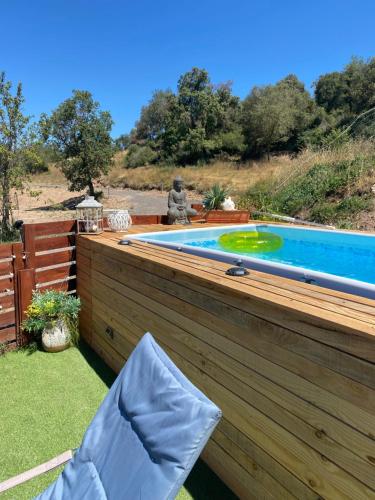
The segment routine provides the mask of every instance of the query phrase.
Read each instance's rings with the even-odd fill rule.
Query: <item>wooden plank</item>
[[[274,275],[267,274],[252,270],[250,276],[236,278],[236,281],[241,284],[255,286],[261,289],[266,289],[271,290],[278,294],[293,296],[295,300],[312,304],[316,306],[319,299],[319,306],[324,308],[333,304],[341,306],[337,309],[332,308],[331,310],[339,310],[341,314],[344,313],[350,317],[360,312],[365,313],[357,316],[365,321],[370,321],[371,317],[375,315],[375,301],[368,299],[364,299],[358,296],[350,295],[316,286],[310,285]],[[200,270],[221,277],[227,266],[214,260],[207,261],[202,262],[201,258],[187,253],[179,252],[178,257],[179,261]],[[161,247],[157,247],[158,256],[159,255],[174,263],[177,256],[175,251]],[[133,245],[141,251],[147,253],[154,252],[155,246],[140,242],[134,242]]]
[[[36,249],[35,240],[35,224],[23,224],[22,229],[23,237],[22,239],[24,243],[25,261],[25,267],[31,269],[35,267],[35,253]]]
[[[262,496],[256,496],[259,492],[256,484],[254,484],[254,480],[239,464],[229,457],[226,454],[215,442],[211,440],[204,449],[201,456],[206,463],[213,469],[238,496],[240,498],[244,500],[259,500],[259,498],[270,499],[275,498],[262,491]]]
[[[76,265],[74,261],[72,262],[66,263],[66,265],[58,265],[59,267],[43,269],[36,269],[36,283],[40,284],[56,280],[65,278],[76,274]]]
[[[56,290],[69,292],[69,293],[76,289],[76,275],[71,275],[73,276],[69,276],[51,281],[44,282],[36,284],[36,288],[43,291],[48,290]]]
[[[8,259],[10,260],[0,262],[0,275],[8,275],[11,271],[12,273],[12,259]]]
[[[233,422],[235,426],[267,452],[292,473],[298,477],[307,485],[324,498],[340,498],[349,500],[355,498],[366,500],[374,497],[374,491],[365,486],[350,475],[346,474],[323,456],[314,452],[291,435],[288,431],[269,419],[238,397],[199,370],[194,368],[190,363],[178,354],[168,349],[169,354],[177,365],[190,379],[194,383],[221,407],[224,415]],[[161,347],[167,347],[163,343]]]
[[[230,211],[226,212],[222,210],[210,210],[206,212],[205,217],[206,222],[213,223],[234,223],[232,222],[241,223],[247,223],[249,220],[249,212],[246,210],[235,210],[236,221],[233,220],[233,212]]]
[[[16,330],[15,326],[11,326],[6,328],[0,329],[0,344],[6,343],[8,342],[12,342],[16,340]]]
[[[367,311],[373,310],[374,306],[374,300],[368,299],[358,296],[345,293],[330,289],[309,285],[305,283],[257,271],[252,271],[251,276],[247,279],[252,279],[254,276],[272,280],[278,282],[280,287],[287,286],[285,287],[295,286],[300,290],[306,289],[311,291],[315,290],[324,295],[325,297],[330,296],[357,304],[357,306],[368,305]],[[139,246],[151,246],[157,254],[168,252],[174,255],[178,255],[180,259],[189,258],[193,258],[200,262],[204,262],[208,267],[213,266],[225,270],[227,265],[214,260],[191,255],[181,252],[177,253],[172,250],[158,246],[148,244],[138,241],[133,243]],[[174,229],[178,229],[181,227],[167,226],[134,226],[129,230],[129,234],[137,234],[145,232],[156,232]],[[114,233],[105,233],[100,236],[100,241],[104,244],[111,242],[111,244],[117,244],[120,238]],[[87,238],[84,237],[81,244],[84,245]],[[212,226],[217,228],[221,224],[217,224]]]
[[[260,354],[268,357],[272,356],[273,361],[285,366],[287,362],[288,369],[325,389],[339,395],[354,404],[374,413],[373,392],[361,384],[345,379],[339,374],[316,364],[292,352],[281,349],[276,345],[277,341],[273,345],[261,342],[265,336],[264,332],[268,332],[268,336],[273,336],[274,324],[249,315],[242,310],[223,305],[208,295],[202,295],[183,286],[179,282],[168,280],[163,280],[159,274],[152,282],[153,286],[173,296],[177,297],[198,307],[195,313],[198,321],[205,317],[207,311],[211,316],[210,321],[215,321],[214,317],[220,317],[225,313],[226,323],[226,331],[233,326],[242,340],[242,346],[251,343],[261,349]],[[104,256],[93,253],[93,260],[95,266],[100,266],[101,272],[113,277],[118,276],[121,283],[125,275],[127,280],[132,279],[131,275],[134,273],[134,265],[130,272],[126,273],[124,264],[119,265],[114,261],[106,262]],[[249,337],[248,331],[250,326],[254,333]],[[222,332],[225,336],[225,326]]]
[[[244,469],[253,479],[252,483],[254,492],[254,485],[262,485],[262,490],[258,491],[256,496],[259,498],[266,492],[267,497],[272,497],[276,499],[296,500],[296,497],[287,489],[277,481],[256,461],[233,443],[226,435],[221,432],[220,427],[217,427],[211,440],[219,446],[224,451],[225,449],[225,461],[227,463],[229,456]]]
[[[316,494],[311,489],[283,467],[271,456],[267,454],[252,441],[229,422],[226,418],[222,418],[219,427],[220,431],[248,456],[253,457],[256,463],[258,463],[282,484],[285,488],[290,490],[296,497],[296,498],[310,500],[316,500]]]
[[[344,354],[324,344],[315,342],[309,338],[302,335],[297,338],[286,331],[282,329],[273,328],[274,335],[267,335],[267,328],[261,330],[259,335],[266,336],[267,340],[310,359],[314,362],[350,377],[375,389],[375,366],[367,362],[349,355]],[[117,266],[118,271],[124,273],[128,279],[134,277],[141,283],[145,284],[145,279],[149,282],[151,278],[141,270],[132,266],[130,277],[126,269],[122,269],[122,262],[118,263],[110,264]],[[156,287],[161,278],[157,278],[157,282],[153,281]],[[105,258],[102,254],[100,258],[106,262]]]
[[[12,256],[12,244],[10,243],[0,243],[0,257],[1,259],[6,258],[8,258]]]
[[[39,223],[34,224],[35,228],[35,237],[41,237],[53,234],[58,234],[72,232],[76,232],[76,220],[55,221]]]
[[[115,259],[141,266],[145,271],[166,277],[171,280],[177,280],[185,287],[196,293],[205,294],[205,307],[214,300],[221,302],[224,308],[230,306],[257,316],[268,318],[270,307],[272,307],[272,319],[273,323],[299,332],[304,335],[370,361],[375,361],[375,343],[368,340],[375,337],[375,325],[371,325],[355,320],[343,319],[340,314],[329,313],[317,307],[307,306],[291,299],[285,299],[270,293],[261,293],[255,289],[251,289],[245,294],[238,290],[235,278],[212,279],[204,273],[189,269],[177,263],[172,267],[165,263],[163,259],[156,256],[139,255],[132,247],[109,248],[92,241],[93,250],[101,248],[101,253],[115,254]]]
[[[373,465],[374,445],[373,440],[356,432],[352,426],[347,426],[336,419],[341,413],[343,404],[339,398],[333,397],[307,381],[288,372],[283,368],[273,364],[227,339],[222,337],[215,332],[201,326],[185,316],[180,316],[180,321],[176,312],[172,318],[170,314],[165,314],[165,310],[160,304],[156,306],[156,311],[164,317],[169,318],[175,326],[176,331],[180,328],[188,329],[188,331],[211,346],[206,352],[207,360],[211,359],[210,351],[213,347],[219,349],[215,353],[216,358],[220,357],[220,351],[231,355],[224,362],[220,359],[219,364],[224,366],[238,377],[277,403],[283,406],[297,416],[303,419],[315,428],[319,439],[331,438],[351,450],[366,461]],[[138,323],[142,325],[137,332],[138,336],[134,341],[135,344],[146,330],[157,331],[170,328],[164,323],[159,320],[155,322],[153,313],[138,312],[136,303],[128,301],[122,291],[121,303],[117,303],[118,297],[112,292],[107,291],[102,295],[99,288],[98,299],[93,298],[93,306],[111,326],[125,333],[134,329],[132,325]],[[190,345],[194,345],[194,337],[185,341]],[[240,362],[240,365],[233,365],[232,357]],[[124,314],[116,311],[130,311],[125,319]],[[331,415],[321,411],[316,405],[331,413]],[[349,425],[353,424],[353,417],[349,417]],[[216,330],[214,319],[210,326]],[[105,299],[111,296],[111,304]],[[314,404],[306,401],[307,396]],[[245,366],[249,367],[251,371],[246,371]],[[201,347],[197,347],[198,352],[202,351]],[[262,378],[266,372],[267,379]],[[357,418],[354,417],[354,426]],[[97,283],[101,282],[99,277]],[[367,427],[365,431],[369,432]]]
[[[68,262],[75,260],[75,248],[66,250],[67,249],[58,252],[49,253],[41,255],[36,255],[35,261],[36,269],[49,266],[53,264],[58,264]]]
[[[159,224],[161,216],[155,215],[139,215],[133,214],[135,215],[131,215],[132,219],[132,224],[134,225],[149,224]]]
[[[18,271],[17,276],[17,289],[18,291],[16,300],[18,301],[18,308],[17,306],[18,319],[20,326],[26,318],[26,312],[27,308],[31,302],[32,298],[32,293],[35,288],[35,273],[34,269],[24,269]],[[17,340],[19,347],[27,343],[29,339],[28,335],[21,329],[20,334]]]
[[[9,292],[5,295],[2,295],[0,298],[0,311],[5,309],[10,308],[15,306],[14,292]]]
[[[14,307],[12,307],[4,310],[0,310],[0,328],[4,328],[15,324],[15,312]]]
[[[349,465],[350,470],[356,473],[357,477],[365,479],[366,484],[372,484],[375,488],[375,478],[373,481],[373,462],[366,457],[366,462],[353,455],[352,451],[337,445],[328,435],[321,432],[321,428],[317,427],[312,428],[299,418],[305,418],[303,411],[309,410],[308,405],[305,401],[299,401],[295,398],[290,398],[286,391],[280,393],[279,400],[271,395],[279,390],[266,380],[262,383],[263,377],[258,376],[241,364],[235,363],[228,356],[213,350],[210,346],[191,338],[185,333],[148,310],[143,309],[136,304],[126,302],[121,304],[123,310],[131,309],[133,314],[138,311],[138,317],[132,316],[133,320],[139,327],[138,333],[150,329],[158,339],[180,354],[227,388],[283,426],[312,447],[344,468]],[[129,324],[124,330],[115,331],[112,344],[117,351],[123,354],[121,339],[128,330]],[[348,442],[352,444],[358,436],[348,428],[343,432]],[[374,444],[362,438],[358,442],[367,444],[366,450],[374,450]],[[292,413],[296,403],[302,410],[302,414],[296,418]],[[104,322],[101,327],[101,332],[106,330],[105,318],[108,314],[104,313]],[[100,309],[95,301],[95,314],[100,314]],[[262,385],[267,388],[262,390]],[[93,322],[98,324],[97,320]]]
[[[58,236],[50,238],[35,240],[35,251],[37,252],[56,249],[62,249],[68,247],[75,246],[75,234],[72,235]]]
[[[70,460],[73,456],[72,450],[69,450],[40,465],[0,483],[0,493],[4,492],[18,485],[25,483],[25,482],[60,466],[64,464]]]
[[[334,497],[338,494],[340,498],[353,498],[349,496],[353,491],[357,498],[366,498],[370,490],[357,481],[346,475],[325,458],[323,461],[320,454],[314,456],[314,452],[299,441],[295,441],[292,436],[255,409],[233,395],[200,370],[193,368],[190,362],[180,356],[161,341],[157,335],[158,341],[168,352],[190,379],[202,389],[224,410],[224,415],[237,421],[237,427],[241,429],[238,423],[243,420],[253,428],[250,438],[257,442],[262,441],[261,447],[271,453],[275,454],[273,439],[276,439],[277,446],[280,447],[275,458],[288,468],[293,467],[298,470],[302,479],[320,494]],[[115,360],[117,356],[102,332],[99,337],[94,328],[93,337],[101,344],[110,347],[109,351]],[[211,391],[214,384],[217,392]],[[240,407],[233,406],[234,400]],[[250,430],[246,424],[247,436]],[[323,483],[319,477],[326,477]],[[330,483],[326,482],[329,477]],[[344,493],[349,491],[349,495]],[[224,400],[229,399],[228,403]]]

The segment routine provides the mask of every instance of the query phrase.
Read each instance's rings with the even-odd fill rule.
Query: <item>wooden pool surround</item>
[[[183,372],[222,409],[224,417],[201,457],[241,499],[364,499],[375,498],[375,301],[255,271],[244,277],[225,276],[226,264],[141,242],[126,246],[119,246],[120,234],[106,232],[99,236],[79,236],[77,243],[77,291],[82,300],[80,327],[82,336],[115,371],[119,371],[143,333],[149,330]],[[131,233],[177,229],[159,225],[132,226]]]

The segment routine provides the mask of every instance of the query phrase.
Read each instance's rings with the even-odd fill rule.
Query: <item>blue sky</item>
[[[129,131],[138,117],[141,108],[150,98],[154,89],[175,88],[179,76],[193,66],[207,68],[214,83],[232,80],[234,93],[242,97],[246,96],[253,85],[272,83],[289,73],[295,73],[311,89],[311,84],[320,74],[340,69],[355,55],[367,58],[375,55],[375,0],[317,0],[308,2],[301,0],[173,0],[0,0],[1,39],[0,70],[5,70],[10,80],[23,82],[26,99],[25,111],[37,118],[42,111],[49,112],[71,94],[72,89],[85,89],[91,91],[103,108],[110,111],[115,122],[113,136]]]

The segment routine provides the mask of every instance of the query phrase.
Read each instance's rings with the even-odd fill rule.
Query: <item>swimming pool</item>
[[[187,229],[154,233],[145,233],[129,237],[128,239],[136,239],[193,254],[232,264],[241,259],[245,267],[318,285],[375,299],[375,235],[351,232],[266,224],[245,224],[241,225],[212,228]],[[221,236],[238,231],[252,231],[272,233],[283,242],[279,248],[268,251],[239,252],[223,248]]]

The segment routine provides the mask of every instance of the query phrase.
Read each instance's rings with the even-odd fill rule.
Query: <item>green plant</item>
[[[26,310],[27,319],[23,322],[23,328],[34,335],[37,338],[39,338],[44,328],[55,323],[59,320],[64,320],[69,328],[71,337],[71,344],[76,345],[79,339],[78,324],[78,315],[80,308],[80,299],[61,291],[50,290],[45,292],[34,291],[31,303]]]
[[[228,194],[228,191],[224,188],[217,184],[214,184],[211,189],[207,191],[204,195],[203,203],[204,207],[208,210],[216,210],[221,209],[221,206]]]
[[[43,191],[39,190],[30,190],[29,193],[30,197],[35,198],[39,198],[40,194],[42,194]]]

